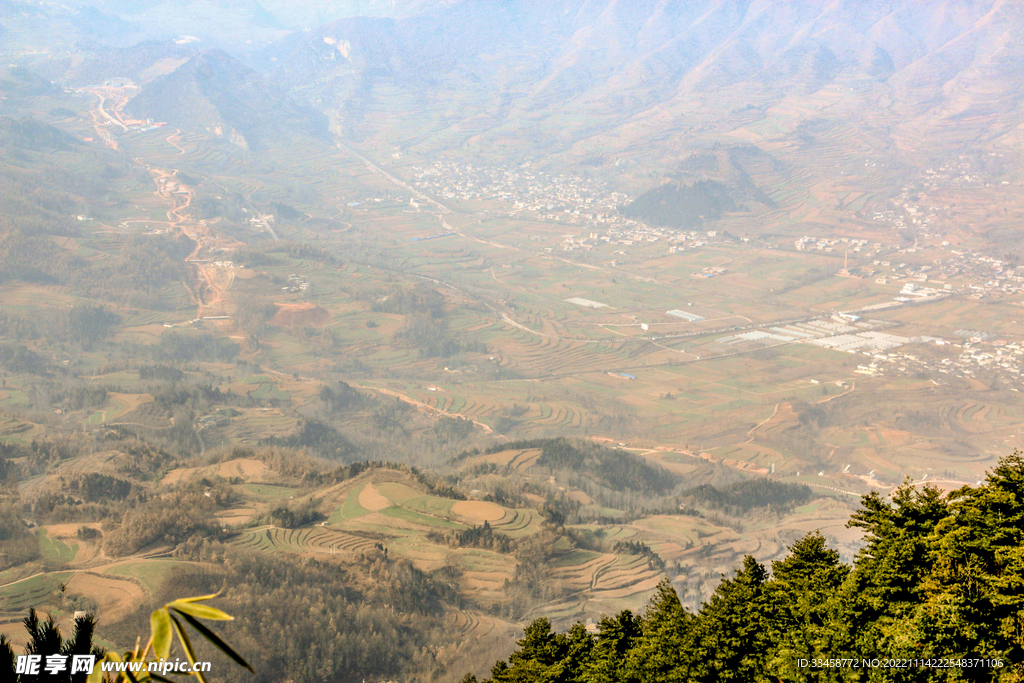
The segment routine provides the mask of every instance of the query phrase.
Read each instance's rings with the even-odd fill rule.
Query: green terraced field
[[[63,565],[73,561],[78,549],[78,544],[69,545],[58,539],[49,537],[45,529],[40,529],[39,534],[40,553],[44,561],[49,564]]]
[[[381,514],[398,519],[430,527],[437,527],[447,529],[466,529],[464,525],[404,508],[400,507],[392,507],[380,511]]]
[[[290,399],[290,395],[279,388],[276,384],[270,383],[264,383],[259,385],[258,389],[249,393],[249,396],[255,399],[269,399],[286,400]]]
[[[248,493],[260,498],[275,500],[289,498],[300,493],[301,489],[292,487],[261,484],[243,484],[241,488]]]
[[[375,487],[380,494],[398,505],[402,505],[409,501],[423,496],[422,492],[416,490],[404,484],[393,482],[375,483]]]
[[[428,515],[443,517],[448,517],[455,502],[454,500],[432,496],[420,496],[415,498],[409,499],[402,503],[402,507],[414,511]]]
[[[373,541],[325,527],[318,526],[295,529],[284,529],[273,527],[242,532],[231,541],[235,544],[244,547],[267,552],[284,552],[297,553],[314,552],[324,554],[351,553],[372,547]]]
[[[539,515],[535,511],[528,509],[516,509],[513,516],[494,523],[491,527],[514,538],[532,533],[535,528],[539,527],[540,521]]]
[[[363,507],[358,500],[361,490],[368,484],[364,484],[351,491],[339,511],[340,520],[337,521],[352,519],[370,513],[370,511]],[[334,521],[333,513],[329,521]]]
[[[172,560],[148,560],[143,561],[116,565],[107,569],[102,573],[114,576],[135,579],[142,583],[150,593],[155,594],[160,590],[168,578],[168,574],[191,563]]]
[[[41,605],[58,593],[60,584],[67,581],[73,574],[73,572],[54,572],[31,577],[0,588],[0,611],[7,612],[17,612]]]

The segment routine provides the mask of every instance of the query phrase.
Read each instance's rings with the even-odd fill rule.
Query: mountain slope
[[[160,41],[150,40],[137,43],[129,47],[96,48],[62,59],[44,63],[39,66],[43,74],[56,81],[73,86],[84,86],[98,84],[113,78],[127,78],[137,83],[144,83],[171,71],[199,53],[193,44],[178,44],[173,41]]]
[[[325,121],[315,113],[299,107],[286,97],[278,94],[279,89],[263,77],[220,50],[212,50],[197,55],[171,73],[157,78],[142,88],[141,92],[128,103],[127,110],[135,116],[163,121],[187,129],[203,129],[251,149],[262,149],[284,141],[293,136],[323,136],[326,130]]]
[[[352,139],[388,139],[427,152],[465,144],[499,149],[524,142],[548,153],[585,143],[593,147],[618,147],[643,135],[680,141],[696,131],[724,135],[738,124],[731,111],[752,105],[761,110],[801,100],[784,128],[827,112],[853,119],[856,126],[873,126],[871,111],[883,111],[904,121],[892,134],[926,142],[930,133],[957,126],[957,143],[1005,134],[1021,109],[1019,7],[1006,1],[865,4],[811,0],[783,4],[761,0],[644,0],[639,2],[563,0],[531,6],[498,2],[457,2],[402,19],[348,18],[290,36],[263,54],[264,63],[317,104],[329,110]]]

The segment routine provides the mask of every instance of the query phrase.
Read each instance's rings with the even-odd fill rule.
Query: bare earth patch
[[[387,498],[380,494],[372,484],[367,484],[360,492],[358,498],[359,504],[366,509],[375,512],[392,506],[392,502]]]
[[[100,528],[98,523],[65,523],[63,524],[49,524],[45,526],[48,536],[55,538],[65,538],[76,539],[78,530],[82,527]]]
[[[267,469],[266,465],[261,461],[249,459],[236,459],[221,463],[218,469],[218,475],[224,478],[229,478],[237,476],[247,480],[260,477]]]
[[[145,593],[140,586],[129,580],[82,572],[78,572],[67,583],[68,593],[87,596],[96,601],[98,608],[98,616],[106,623],[112,623],[121,619],[137,608],[145,599]]]
[[[216,475],[226,479],[234,477],[239,477],[246,481],[261,480],[268,470],[267,466],[260,461],[252,459],[233,459],[218,464],[203,467],[183,468],[174,469],[167,474],[161,482],[165,485],[175,485],[198,475]]]
[[[276,303],[277,312],[269,321],[270,325],[281,327],[305,326],[322,324],[328,322],[331,316],[326,310],[310,302],[300,303]]]
[[[154,397],[150,394],[139,394],[117,393],[112,392],[108,395],[113,399],[122,404],[123,408],[119,411],[110,411],[111,413],[106,419],[115,419],[138,408],[142,405],[153,401]]]
[[[457,501],[452,508],[452,512],[456,515],[480,521],[481,522],[485,521],[492,522],[502,519],[506,513],[505,509],[493,503],[484,501]]]

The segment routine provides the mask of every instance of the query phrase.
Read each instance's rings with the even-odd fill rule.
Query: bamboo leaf
[[[178,620],[172,615],[170,618],[173,627],[186,653],[187,658],[193,667],[194,673],[202,683],[208,683],[201,672],[195,670],[195,666],[196,660],[194,651],[190,639]]]
[[[169,657],[172,641],[172,631],[170,614],[166,608],[162,608],[154,611],[151,616],[151,632],[153,653],[156,657],[165,659]]]
[[[104,661],[116,662],[121,661],[121,657],[116,652],[110,651],[105,654],[102,658],[98,658],[93,670],[87,677],[87,683],[104,683],[103,671],[100,663]]]
[[[125,651],[121,661],[128,662],[134,662],[138,660],[136,651]],[[139,683],[138,679],[134,676],[134,672],[127,668],[126,668],[123,673],[126,678],[132,683]],[[136,648],[138,647],[138,643],[136,643]]]
[[[205,638],[228,656],[239,665],[254,673],[254,669],[249,664],[215,633],[200,622],[184,612],[180,612],[182,618],[194,628]]]
[[[192,597],[179,599],[173,602],[178,603],[182,602],[189,603],[199,602],[209,600],[217,597],[220,595],[220,591],[218,593],[201,596]]]
[[[214,620],[233,620],[233,617],[218,609],[209,606],[192,603],[187,603],[183,601],[177,601],[167,604],[167,609],[172,609],[181,613],[184,613],[196,618]]]

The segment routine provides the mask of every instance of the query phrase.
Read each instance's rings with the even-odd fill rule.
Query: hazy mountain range
[[[503,2],[446,3],[404,19],[348,18],[294,34],[267,48],[260,56],[263,66],[335,116],[348,134],[356,138],[379,135],[428,148],[469,144],[500,146],[525,138],[544,149],[595,149],[642,145],[644,139],[679,140],[704,132],[729,133],[737,110],[779,108],[793,123],[818,116],[845,117],[856,125],[873,126],[872,111],[902,124],[886,133],[894,142],[908,136],[921,141],[952,135],[956,142],[992,141],[1012,133],[1020,119],[1022,53],[1019,34],[1022,7],[1008,2],[886,2],[738,2],[734,0],[628,2],[567,0],[528,5]]]
[[[176,79],[201,80],[206,105],[195,105],[202,127],[236,117],[239,109],[224,102],[276,101],[286,93],[323,111],[344,135],[357,142],[435,152],[454,147],[489,155],[567,154],[572,160],[623,155],[668,171],[676,166],[682,145],[793,140],[801,125],[826,120],[925,160],[961,144],[1000,147],[1019,137],[1024,59],[1019,28],[1024,10],[1013,2],[747,2],[735,0],[666,1],[564,0],[525,4],[497,1],[398,3],[313,3],[291,18],[285,5],[248,1],[219,9],[232,18],[231,31],[192,42],[168,40],[172,29],[201,37],[214,9],[195,3],[180,8],[161,34],[141,19],[157,17],[168,8],[160,2],[106,2],[71,15],[80,27],[86,19],[119,14],[125,21],[90,21],[77,39],[84,52],[74,60],[46,58],[39,68],[53,81],[78,84],[107,75],[151,79],[161,71],[220,45],[239,47],[235,55],[271,80],[238,76],[239,64],[218,52],[192,63]],[[146,87],[133,108],[155,114],[175,80],[163,80]],[[103,48],[100,25],[119,36],[162,38],[141,47]],[[345,16],[315,27],[289,31],[299,21],[359,12],[391,16]],[[736,131],[755,118],[774,121],[773,132]],[[168,118],[181,126],[178,103],[167,102]],[[20,3],[7,3],[6,13],[16,13]],[[236,112],[210,113],[225,105]]]

